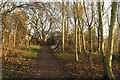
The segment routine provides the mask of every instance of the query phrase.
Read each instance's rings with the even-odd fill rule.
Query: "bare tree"
[[[88,46],[89,44],[88,49],[89,47],[89,52],[87,53],[90,60],[91,67],[93,68],[92,59],[91,60],[92,48],[92,26],[94,19],[95,15],[94,17],[94,2],[92,0],[91,4],[91,8],[92,14],[91,12],[92,17],[91,15],[91,20],[89,20],[89,19],[86,8],[85,3],[84,1],[83,4],[86,18],[87,19],[87,23],[89,35]]]
[[[113,36],[114,32],[114,28],[116,20],[116,16],[117,8],[118,4],[117,3],[119,2],[115,1],[117,2],[112,2],[112,6],[111,15],[111,20],[110,25],[109,29],[110,27],[109,31],[108,44],[108,51],[104,59],[103,65],[104,75],[105,78],[114,79],[115,79],[115,77],[112,71],[112,61],[113,47],[113,42],[114,34]]]
[[[102,0],[99,1],[101,2],[98,2],[98,6],[99,18],[99,24],[100,36],[100,55],[101,61],[103,61],[104,55],[104,42],[103,31],[103,27],[102,14]],[[99,45],[99,44],[98,43],[98,45]]]

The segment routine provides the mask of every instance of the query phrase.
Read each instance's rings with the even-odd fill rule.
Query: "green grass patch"
[[[38,50],[41,48],[38,46],[32,46],[28,48],[23,48],[25,47],[21,48],[15,52],[14,52],[7,54],[7,57],[12,57],[25,58],[33,58],[37,57]]]
[[[27,53],[26,58],[30,58],[28,59],[33,58],[37,57],[37,52],[32,50],[31,50],[30,54],[28,54]]]
[[[97,52],[93,52],[90,54],[97,54]]]
[[[53,45],[52,44],[51,49],[53,49],[57,46],[55,45]]]

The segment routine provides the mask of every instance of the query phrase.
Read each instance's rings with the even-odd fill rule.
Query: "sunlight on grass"
[[[51,49],[53,49],[57,46],[55,45],[53,45],[52,44]]]
[[[37,49],[41,49],[43,47],[41,46],[32,45],[28,48]]]
[[[38,46],[30,46],[30,48],[19,48],[21,49],[16,52],[9,53],[7,56],[10,57],[16,57],[21,58],[19,57],[26,58],[33,58],[37,57],[37,51],[41,48]]]
[[[97,52],[92,52],[92,54],[97,54]]]
[[[37,52],[36,52],[32,50],[31,50],[30,54],[27,55],[26,58],[33,58],[37,57]]]
[[[32,45],[28,48],[21,48],[21,53],[20,53],[22,57],[30,58],[34,58],[38,56],[37,55],[38,50],[42,47],[38,46]]]

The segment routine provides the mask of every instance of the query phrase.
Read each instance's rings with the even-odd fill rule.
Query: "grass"
[[[51,47],[53,50],[56,46],[57,45],[52,45]]]
[[[58,58],[63,59],[65,59],[65,53],[59,53],[55,54]]]
[[[28,59],[37,57],[37,52],[33,50],[31,50],[30,54],[26,55],[26,59],[27,57]]]
[[[37,57],[37,53],[40,48],[39,46],[30,46],[29,48],[25,48],[23,47],[18,50],[15,52],[14,52],[7,54],[7,57],[12,57],[25,58],[31,58],[29,59]]]
[[[42,47],[38,46],[29,46],[29,48],[23,47],[20,48],[14,51],[15,52],[8,53],[3,61],[3,65],[2,76],[4,78],[17,78],[15,77],[19,78],[22,74],[24,71],[24,73],[28,71],[32,71],[29,69],[34,68],[32,67],[36,65],[35,59],[33,58],[36,58],[38,53],[38,50]]]
[[[56,55],[57,57],[65,62],[69,62],[74,61],[74,59],[75,57],[73,53],[61,52],[59,53],[55,53],[55,57]]]

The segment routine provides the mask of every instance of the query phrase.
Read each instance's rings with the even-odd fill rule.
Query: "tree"
[[[79,1],[75,2],[74,1],[73,10],[74,21],[75,29],[75,60],[78,61],[78,47],[79,49],[80,54],[81,52],[81,47],[82,49],[81,44],[82,46],[81,36],[83,37],[83,35],[81,35],[81,31],[82,33],[81,23],[80,22],[82,21],[83,13],[83,5],[82,7],[81,2],[77,2]],[[82,25],[82,27],[83,27],[83,26]],[[84,44],[84,43],[83,42],[83,44]]]
[[[92,48],[92,26],[94,19],[95,15],[94,17],[94,4],[93,0],[92,0],[91,5],[91,12],[92,10],[91,15],[91,20],[89,20],[89,15],[88,17],[87,10],[85,4],[85,2],[83,2],[84,10],[87,21],[88,31],[89,36],[88,43],[88,48],[89,50],[87,54],[90,61],[91,68],[93,68],[92,59],[91,60]]]
[[[111,14],[111,18],[109,30],[108,44],[108,51],[104,59],[103,65],[104,77],[104,78],[108,78],[112,80],[116,78],[115,77],[112,71],[112,61],[113,47],[113,42],[114,34],[113,36],[114,32],[114,28],[116,20],[116,16],[117,8],[118,4],[117,3],[119,2],[115,1],[117,2],[112,2],[112,7]]]
[[[120,0],[118,4],[118,8],[117,19],[118,24],[119,28],[118,31],[118,35],[119,43],[118,41],[119,45],[119,49],[118,53],[120,53]]]
[[[120,27],[120,2],[119,0],[118,6],[117,17],[117,21]]]
[[[81,4],[81,2],[78,2],[76,6],[76,12],[78,20],[78,26],[79,26],[78,30],[78,34],[79,38],[78,36],[79,49],[80,54],[82,49],[81,44],[82,46],[81,36],[82,36],[84,35],[80,33],[82,33],[82,29],[83,25],[81,28],[81,24],[83,17],[83,12],[84,14],[83,7]],[[84,45],[83,44],[83,46],[84,46]]]
[[[84,30],[84,23],[82,19],[81,23],[82,21],[82,26],[80,26],[81,30],[81,35],[82,43],[81,41],[82,45],[82,52],[86,54],[86,49],[85,45],[86,47],[85,43]]]
[[[103,31],[103,27],[102,14],[102,0],[100,0],[98,3],[98,7],[99,19],[99,25],[98,29],[100,30],[100,57],[101,61],[103,61],[104,55],[104,40]],[[99,31],[98,32],[99,34]],[[98,35],[98,37],[99,37],[99,36]],[[98,45],[99,45],[99,44],[98,43]]]
[[[65,41],[64,43],[65,39],[65,37],[64,39],[65,35],[65,13],[64,6],[64,2],[62,2],[62,50],[64,53]]]
[[[77,11],[78,9],[77,10],[78,5],[78,1],[77,3],[74,2],[73,10],[74,14],[74,18],[75,30],[75,60],[78,61],[78,27],[79,29],[78,24]]]
[[[60,15],[61,12],[59,10],[61,9],[58,9],[58,6],[57,8],[55,3],[33,3],[37,6],[30,6],[30,9],[28,13],[30,14],[29,17],[30,15],[29,21],[29,25],[30,23],[31,27],[34,31],[34,35],[37,39],[38,37],[38,39],[41,44],[42,46],[43,44],[47,38],[48,35],[49,37],[49,34],[59,28],[60,22],[60,16],[57,15]],[[43,6],[44,7],[39,7],[39,6]]]
[[[16,39],[18,44],[17,46],[21,44],[22,46],[23,42],[22,41],[27,37],[23,37],[26,36],[27,32],[26,21],[27,23],[28,18],[27,14],[24,10],[18,9],[13,12],[15,13],[12,13],[13,22],[14,24],[13,23],[14,29],[14,47],[16,47]],[[18,37],[18,35],[19,35],[19,36]]]

